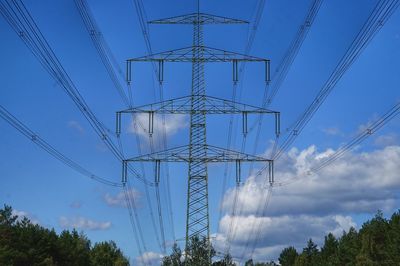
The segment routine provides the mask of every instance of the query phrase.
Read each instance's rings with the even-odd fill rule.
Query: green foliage
[[[340,262],[341,265],[355,265],[356,263],[356,258],[360,250],[361,243],[359,234],[358,233],[355,228],[351,227],[348,233],[344,232],[339,242],[339,246],[338,250]]]
[[[249,260],[245,262],[245,266],[254,266],[254,264],[253,259],[249,259]]]
[[[190,240],[185,250],[186,255],[183,255],[181,250],[176,243],[173,245],[172,252],[169,256],[165,256],[162,261],[162,266],[179,266],[183,265],[192,266],[199,266],[210,265],[209,257],[213,258],[216,254],[215,250],[205,237],[201,238],[197,236],[193,236]],[[220,260],[212,263],[213,266],[236,266],[230,254],[227,254]]]
[[[230,254],[228,254],[230,253],[226,254],[222,260],[215,262],[211,265],[215,266],[235,266],[236,264],[234,263],[232,258]]]
[[[348,232],[343,232],[342,237],[336,238],[331,232],[324,237],[324,242],[320,250],[311,238],[308,240],[306,246],[299,255],[297,251],[293,246],[283,249],[279,257],[279,264],[282,266],[393,266],[400,266],[400,211],[395,212],[388,221],[384,218],[382,212],[379,211],[374,218],[369,221],[365,222],[358,233],[355,228],[351,227]],[[206,263],[198,263],[202,261],[206,261],[208,248],[206,239],[192,238],[189,244],[187,252],[189,256],[187,263],[183,263],[183,254],[175,244],[172,254],[164,258],[162,266],[201,265],[209,265]],[[235,265],[229,253],[222,260],[214,262],[213,266]],[[251,259],[245,262],[244,266],[272,266],[277,264],[273,262],[255,262]],[[212,256],[216,255],[214,250],[211,246]]]
[[[197,236],[193,236],[193,237],[189,239],[189,242],[185,251],[186,252],[185,265],[201,266],[205,265],[209,265],[209,258],[213,258],[214,257],[216,253],[214,249],[209,242],[206,237],[201,238]]]
[[[333,234],[329,233],[325,238],[324,245],[319,250],[310,238],[302,253],[297,256],[296,250],[292,247],[289,253],[289,248],[285,248],[280,255],[279,260],[282,266],[288,265],[303,266],[354,266],[363,266],[400,265],[400,212],[394,213],[389,221],[384,218],[382,212],[379,211],[374,218],[369,221],[365,222],[359,232],[354,228],[350,228],[349,232],[343,232],[343,236],[337,239]],[[296,256],[294,264],[292,258]],[[289,263],[286,259],[291,258]]]
[[[175,242],[174,245],[172,249],[172,252],[170,256],[165,256],[162,261],[162,266],[179,266],[184,265],[182,261],[183,260],[182,256],[182,252],[178,245]]]
[[[321,262],[325,263],[325,265],[334,266],[339,266],[340,264],[339,258],[338,254],[339,242],[336,238],[332,233],[329,233],[325,238],[324,245],[321,249],[321,254],[320,259],[321,257]]]
[[[313,239],[309,239],[307,243],[307,246],[304,248],[302,253],[296,258],[294,266],[311,266],[320,265],[320,260],[321,262],[319,251],[316,244],[311,240]]]
[[[129,265],[129,264],[128,260],[124,257],[122,252],[121,251],[116,245],[114,241],[108,241],[110,242],[106,242],[96,243],[92,249],[90,254],[91,262],[92,265],[106,265],[125,266]]]
[[[284,249],[282,251],[279,257],[279,263],[283,266],[294,266],[295,264],[296,259],[298,256],[298,254],[295,248],[291,246]]]
[[[378,212],[374,218],[370,221],[366,222],[363,226],[360,231],[361,239],[361,249],[359,254],[357,257],[357,265],[395,265],[396,261],[394,260],[393,253],[391,249],[393,249],[392,240],[393,238],[390,236],[395,236],[395,232],[391,233],[390,226],[389,222],[384,218],[382,212]]]
[[[38,225],[33,224],[29,219],[12,215],[12,208],[6,205],[0,211],[0,265],[8,265],[23,266],[27,265],[48,266],[92,265],[101,266],[126,266],[130,264],[113,241],[100,243],[91,248],[91,243],[83,233],[79,233],[75,230],[69,231],[63,231],[59,236],[54,230],[50,230]]]

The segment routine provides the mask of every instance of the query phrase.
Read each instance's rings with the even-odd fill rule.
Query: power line
[[[112,81],[114,86],[118,92],[123,102],[127,108],[132,108],[133,104],[133,100],[132,95],[131,88],[128,84],[129,98],[125,93],[123,87],[114,70],[112,63],[115,60],[111,50],[102,36],[102,35],[93,16],[92,15],[88,6],[85,0],[75,0],[76,6],[81,16],[85,26],[100,57],[102,62],[106,69]],[[154,231],[156,235],[156,239],[161,249],[161,245],[158,236],[158,231],[155,225],[153,210],[153,208],[147,186],[144,187],[147,202],[149,207],[150,215],[152,222]],[[122,154],[124,154],[122,144],[118,135],[118,140],[119,148]],[[140,141],[139,136],[136,135],[137,146],[140,152]],[[123,78],[122,72],[119,67],[115,64],[117,68],[116,68],[119,74],[120,72]],[[142,175],[145,179],[145,173],[142,165]]]
[[[81,16],[85,26],[92,40],[94,46],[102,62],[106,69],[109,76],[112,81],[115,88],[126,106],[131,106],[131,99],[127,96],[121,83],[118,78],[113,66],[112,62],[110,59],[114,57],[109,47],[104,39],[102,34],[98,26],[89,9],[85,0],[75,0],[75,4]],[[119,71],[121,69],[117,68]]]
[[[369,43],[397,8],[399,4],[399,0],[381,0],[375,7],[368,19],[364,24],[360,31],[338,64],[335,69],[312,102],[289,129],[290,130],[289,134],[277,150],[273,155],[273,159],[277,159],[281,156],[283,152],[287,150],[308,123],[341,78],[354,62]]]
[[[106,128],[97,118],[88,106],[55,54],[28,11],[22,2],[17,0],[13,0],[12,3],[9,1],[0,2],[0,12],[12,28],[24,42],[45,69],[56,81],[73,101],[80,111],[85,117],[94,131],[102,140],[108,148],[118,160],[122,162],[124,158],[123,154],[109,137],[108,135],[111,131]],[[147,184],[149,184],[149,182],[141,177],[132,167],[129,167],[129,171],[134,174],[135,177]],[[140,229],[140,221],[137,219],[136,223]]]
[[[368,125],[366,129],[359,133],[352,139],[350,141],[343,145],[334,152],[327,157],[323,159],[318,163],[310,168],[306,173],[306,175],[310,175],[315,174],[319,172],[323,169],[332,164],[361,143],[376,132],[383,127],[399,114],[400,114],[400,103],[397,103],[376,120]],[[295,178],[290,179],[275,184],[275,186],[285,186],[293,183],[300,179],[300,176]]]
[[[142,0],[133,0],[138,17],[142,33],[145,43],[148,54],[151,55],[153,54],[152,45],[151,45],[149,28],[147,22],[147,16]],[[169,221],[171,225],[171,231],[174,241],[176,240],[174,224],[172,205],[171,198],[170,185],[170,181],[169,168],[168,163],[165,164],[166,174],[167,208],[169,211]],[[162,141],[163,149],[167,149],[166,124],[165,115],[162,115]],[[165,241],[163,225],[162,212],[161,206],[158,207],[159,214],[159,218],[161,235],[163,244],[164,251],[165,253]],[[154,71],[154,78],[160,77],[159,69],[157,68],[156,64],[153,60],[151,63]],[[159,79],[159,95],[160,101],[164,101],[162,81]],[[159,202],[159,189],[160,188],[156,187],[156,192],[157,202]],[[154,83],[154,79],[153,82],[154,96],[156,95]],[[153,144],[150,145],[152,152],[154,152]],[[153,141],[149,139],[150,143]],[[149,135],[150,139],[152,137]]]
[[[311,5],[302,23],[299,28],[297,33],[295,37],[292,41],[289,47],[280,63],[275,71],[276,76],[274,76],[270,85],[270,94],[266,88],[263,98],[262,107],[269,108],[277,93],[281,87],[303,43],[306,38],[311,27],[312,26],[321,6],[323,0],[314,0]],[[261,128],[263,121],[260,115],[257,120],[250,128],[250,133],[256,126],[257,128],[256,137],[253,148],[253,153],[255,153],[258,146],[259,141],[261,132]],[[250,170],[253,168],[251,166]]]
[[[262,107],[268,108],[273,100],[273,96],[277,93],[291,66],[312,25],[321,5],[322,0],[316,0],[312,2],[312,3],[296,35],[292,41],[290,45],[278,67],[276,71],[277,78],[273,78],[271,84],[267,83],[264,90],[264,95],[262,103]],[[249,133],[257,126],[257,131],[253,149],[253,154],[255,154],[258,144],[260,137],[262,122],[262,115],[260,115],[254,125],[250,127]],[[245,253],[251,236],[254,232],[254,224],[253,222],[251,233],[248,237],[246,243],[246,247],[243,252]],[[233,235],[233,239],[237,228],[237,223],[234,223]],[[243,204],[239,204],[239,216],[242,212]],[[253,166],[251,163],[248,176],[252,173]],[[242,146],[242,150],[246,143],[246,138],[243,139]],[[270,87],[272,92],[270,97],[268,93]],[[257,214],[262,210],[258,206],[257,210]],[[235,203],[236,208],[237,203]],[[261,201],[259,205],[260,207]],[[234,220],[235,218],[231,219]]]
[[[259,0],[257,3],[254,15],[254,20],[251,26],[251,30],[248,36],[244,54],[249,56],[254,41],[263,12],[265,4],[265,0]],[[220,199],[220,205],[219,216],[218,221],[220,221],[222,216],[222,208],[223,196],[226,190],[226,185],[228,173],[228,165],[226,162],[225,166]],[[230,117],[229,123],[227,143],[227,149],[230,149],[232,144],[232,134],[234,118],[233,113]],[[239,72],[239,80],[240,84],[239,93],[239,102],[241,98],[242,86],[243,85],[242,78],[244,73],[246,62],[244,61],[240,63]],[[229,253],[230,247],[230,242],[232,238],[232,231],[234,223],[234,217],[231,221],[228,231],[228,234],[226,244],[226,253]],[[235,188],[234,204],[232,208],[231,215],[235,216],[237,204],[238,203],[237,196],[237,191],[239,188],[240,184],[237,184]],[[232,92],[232,101],[236,101],[237,87],[237,82],[234,82]],[[236,140],[236,132],[234,135],[233,144]],[[242,145],[241,153],[245,152],[244,151],[244,145]],[[217,232],[219,232],[219,222],[217,228]],[[245,142],[247,134],[243,137]]]
[[[279,139],[276,140],[272,154],[272,159],[277,160],[282,154],[292,143],[315,113],[337,83],[343,75],[361,53],[366,46],[372,39],[379,30],[398,6],[398,0],[381,0],[376,6],[356,37],[339,63],[330,77],[322,88],[317,96],[311,104],[297,121],[291,128],[293,128],[289,135],[278,149],[277,143]],[[266,169],[262,169],[259,171],[263,171]],[[248,245],[246,241],[246,249]]]
[[[13,115],[0,104],[0,117],[2,118],[14,128],[38,146],[44,150],[58,160],[75,171],[89,178],[105,185],[116,187],[122,187],[122,184],[114,182],[96,175],[71,159],[63,154],[43,139],[24,124]]]

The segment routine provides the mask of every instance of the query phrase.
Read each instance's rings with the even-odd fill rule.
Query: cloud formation
[[[136,258],[136,265],[141,266],[159,266],[163,257],[163,255],[159,253],[153,252],[149,251],[151,252],[146,252]]]
[[[105,222],[100,222],[89,219],[83,217],[79,217],[69,218],[63,216],[59,218],[59,222],[60,226],[65,229],[72,229],[72,228],[84,230],[106,230],[110,228],[112,224],[109,221]]]
[[[329,232],[340,235],[342,231],[356,225],[351,216],[357,214],[373,214],[379,209],[389,213],[395,211],[398,205],[398,192],[400,188],[400,146],[390,146],[370,152],[350,152],[341,158],[314,175],[308,175],[309,169],[334,152],[331,148],[319,153],[315,145],[301,151],[294,148],[277,161],[275,175],[276,182],[290,185],[274,188],[268,206],[264,212],[267,190],[265,182],[265,176],[250,176],[247,181],[240,189],[238,195],[239,203],[235,217],[231,215],[236,190],[227,191],[223,203],[223,208],[226,214],[220,221],[220,231],[217,237],[217,245],[223,246],[224,241],[232,230],[231,224],[237,224],[231,251],[234,256],[239,256],[243,253],[244,247],[249,246],[248,242],[253,243],[258,238],[254,253],[254,258],[269,259],[276,259],[283,247],[290,245],[298,247],[303,247],[308,238],[312,237],[319,245],[323,241],[322,237]]]
[[[18,220],[21,221],[24,217],[28,218],[31,222],[33,224],[39,224],[39,220],[33,215],[25,211],[24,211],[13,209],[12,211],[12,215],[17,216],[18,216]]]
[[[82,202],[75,200],[77,201],[73,201],[70,205],[70,207],[74,209],[78,209],[82,207]]]
[[[85,132],[84,128],[83,128],[79,122],[72,120],[70,121],[68,121],[67,126],[72,129],[79,133],[81,135],[83,135]]]
[[[165,116],[165,124],[161,115],[156,114],[154,117],[153,137],[158,138],[163,135],[164,125],[165,127],[165,132],[167,137],[175,134],[180,130],[185,128],[188,126],[187,117],[184,115],[170,115]],[[129,132],[133,133],[146,138],[148,137],[148,132],[149,118],[148,114],[142,113],[135,116],[135,120],[132,121],[129,128]]]
[[[104,194],[103,198],[107,205],[113,207],[126,207],[125,195],[123,191],[121,191],[115,195],[112,195],[109,193]],[[132,188],[133,189],[129,190],[128,191],[135,201],[136,205],[136,207],[139,207],[140,205],[140,199],[141,197],[140,192]]]
[[[333,136],[337,136],[338,135],[342,136],[343,134],[339,128],[337,127],[331,127],[327,128],[323,128],[322,131],[323,132],[327,135]]]
[[[382,135],[378,136],[374,141],[374,144],[377,146],[382,147],[391,146],[389,145],[394,145],[397,143],[399,143],[399,139],[397,134],[395,134],[391,133],[393,134]]]

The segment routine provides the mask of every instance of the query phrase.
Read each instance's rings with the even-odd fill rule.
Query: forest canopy
[[[33,265],[50,266],[55,265],[59,266],[82,265],[105,265],[124,266],[129,265],[129,261],[113,241],[102,242],[92,245],[90,240],[82,233],[78,233],[74,228],[72,231],[65,230],[58,234],[52,229],[50,230],[32,222],[27,217],[20,217],[13,214],[12,207],[5,205],[0,211],[0,265]]]

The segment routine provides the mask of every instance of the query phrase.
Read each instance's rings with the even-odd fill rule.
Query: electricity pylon
[[[155,182],[157,186],[160,180],[160,162],[184,162],[188,164],[187,214],[186,219],[186,248],[192,236],[205,237],[210,245],[209,209],[208,204],[208,180],[207,163],[230,162],[236,163],[236,184],[240,185],[240,166],[242,162],[263,162],[269,165],[269,183],[273,184],[273,161],[269,159],[209,145],[206,140],[206,114],[243,114],[243,133],[247,134],[247,115],[252,113],[261,114],[271,114],[275,116],[275,133],[279,135],[280,113],[263,108],[235,102],[206,95],[206,89],[204,75],[204,64],[211,62],[233,62],[233,82],[238,83],[238,62],[261,62],[265,64],[265,80],[268,84],[270,80],[270,61],[267,59],[226,51],[205,46],[203,42],[203,25],[208,24],[238,24],[247,23],[246,21],[202,13],[196,13],[151,21],[150,24],[184,24],[193,25],[193,42],[192,46],[131,59],[127,59],[127,82],[131,82],[131,62],[145,61],[158,62],[159,83],[163,83],[164,62],[192,62],[192,84],[190,96],[177,98],[156,103],[132,108],[117,112],[116,121],[116,132],[118,136],[121,131],[121,114],[128,114],[147,113],[149,117],[149,134],[153,134],[154,114],[190,114],[190,145],[181,146],[128,159],[123,161],[123,183],[127,182],[127,171],[129,162],[155,162]],[[200,265],[211,264],[211,258],[209,253],[209,261]]]

